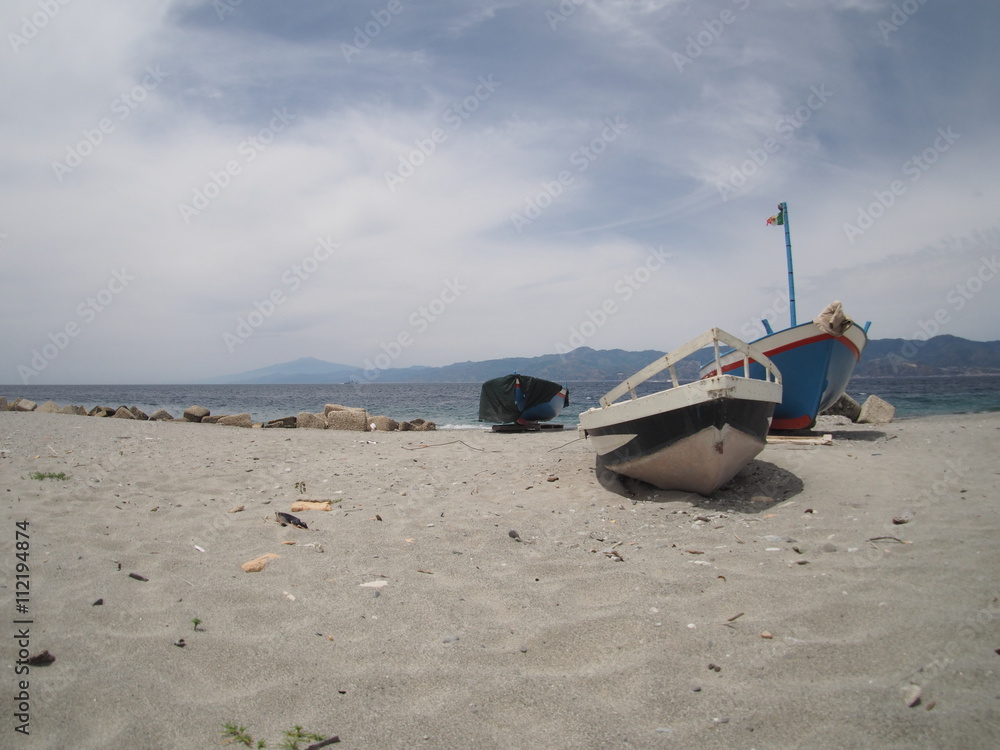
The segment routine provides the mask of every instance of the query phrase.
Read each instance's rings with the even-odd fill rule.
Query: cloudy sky
[[[670,350],[714,325],[753,338],[761,316],[786,326],[784,232],[764,224],[782,200],[789,205],[800,323],[836,299],[877,338],[913,338],[937,331],[982,341],[1000,339],[1000,189],[999,3],[976,0],[562,0],[267,2],[263,0],[10,0],[2,5],[0,232],[1,384],[185,382],[311,356],[351,366],[401,367],[552,353],[578,347]]]

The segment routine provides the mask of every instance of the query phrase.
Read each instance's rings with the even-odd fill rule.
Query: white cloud
[[[560,3],[499,2],[475,8],[448,2],[413,4],[380,23],[368,8],[305,2],[290,8],[243,2],[221,18],[210,3],[190,1],[134,5],[67,3],[23,46],[8,46],[0,92],[9,104],[0,133],[8,147],[0,159],[0,249],[8,270],[0,280],[0,311],[6,323],[0,381],[22,382],[21,367],[72,323],[80,330],[31,382],[190,380],[310,356],[359,365],[406,332],[413,339],[392,362],[400,366],[549,353],[588,320],[586,344],[595,348],[666,349],[715,324],[739,331],[771,306],[785,285],[783,235],[763,223],[780,199],[791,204],[801,318],[839,297],[851,313],[872,321],[875,337],[908,336],[948,291],[978,269],[975,253],[945,240],[995,228],[996,100],[984,95],[998,68],[982,4],[923,5],[886,42],[877,22],[894,11],[890,2],[796,4],[641,2],[567,4],[555,29],[545,15]],[[947,333],[997,339],[995,296],[983,293],[952,315]],[[896,179],[907,187],[859,236],[844,231]],[[914,180],[906,165],[949,127],[962,136]],[[625,299],[626,278],[658,247],[671,258]],[[18,1],[3,11],[4,29],[20,30],[39,5]],[[256,309],[261,322],[241,344],[225,338]],[[380,28],[349,60],[343,49],[371,21]],[[113,295],[107,285],[122,270],[135,278]],[[449,283],[464,290],[444,307],[438,299]],[[259,312],[274,293],[283,299],[266,316]],[[729,192],[719,187],[737,173],[745,178]],[[314,254],[320,241],[337,244],[334,252]],[[610,299],[616,311],[602,319],[599,312]],[[110,298],[100,311],[87,303]]]

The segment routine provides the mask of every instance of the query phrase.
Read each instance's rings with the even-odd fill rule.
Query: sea
[[[372,415],[384,415],[399,421],[420,418],[435,422],[439,430],[488,430],[493,425],[478,421],[480,383],[410,384],[376,382],[310,385],[0,385],[0,395],[11,401],[20,396],[41,403],[51,400],[62,406],[73,403],[89,409],[95,406],[135,406],[148,414],[162,408],[178,419],[189,405],[203,406],[215,415],[249,413],[256,423],[293,415],[301,411],[322,412],[326,403],[365,408]],[[860,403],[873,393],[894,406],[897,420],[932,415],[1000,411],[1000,374],[945,377],[856,377],[849,382],[848,394]],[[570,405],[553,421],[574,428],[580,413],[598,405],[600,397],[615,386],[617,382],[569,382]],[[639,395],[661,388],[663,384],[647,383]]]

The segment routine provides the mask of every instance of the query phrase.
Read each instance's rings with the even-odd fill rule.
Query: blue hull
[[[815,323],[810,322],[768,335],[751,343],[771,359],[782,375],[783,392],[782,401],[775,409],[771,425],[771,430],[798,430],[812,428],[818,414],[833,405],[844,393],[868,339],[862,328],[853,325],[843,335],[836,337],[824,332]],[[743,367],[743,359],[728,355],[722,358],[723,372]],[[751,362],[750,374],[753,379],[764,379],[764,369],[759,365]],[[702,378],[714,373],[714,363],[702,369]]]

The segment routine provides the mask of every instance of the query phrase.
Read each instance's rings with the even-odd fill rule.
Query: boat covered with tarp
[[[569,388],[563,385],[543,379],[514,373],[487,381],[482,385],[479,410],[479,421],[529,428],[556,418],[569,403]]]

